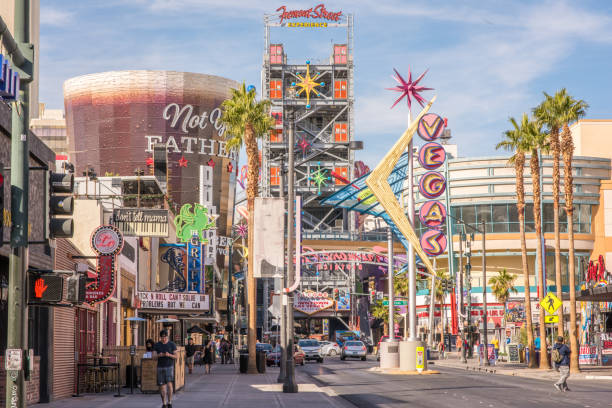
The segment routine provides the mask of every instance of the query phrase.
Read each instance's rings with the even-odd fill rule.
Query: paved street
[[[527,378],[493,374],[488,374],[447,367],[433,365],[429,367],[441,372],[437,375],[420,376],[388,375],[367,371],[378,364],[374,358],[366,362],[356,361],[341,361],[336,358],[327,358],[323,366],[312,362],[306,365],[304,371],[312,375],[318,382],[320,386],[328,386],[336,393],[359,407],[435,407],[470,408],[482,406],[499,408],[506,407],[612,407],[612,381],[574,380],[570,377],[568,384],[572,392],[560,393],[554,390],[551,382]]]

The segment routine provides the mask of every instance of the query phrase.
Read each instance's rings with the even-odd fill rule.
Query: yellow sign
[[[557,310],[562,304],[561,300],[560,300],[551,292],[550,292],[541,300],[540,305],[550,314],[554,314]]]
[[[557,315],[545,315],[545,323],[558,323],[559,321],[559,316]]]
[[[421,347],[416,347],[416,369],[418,372],[422,372],[424,370],[425,366],[425,351],[424,347],[420,346]]]

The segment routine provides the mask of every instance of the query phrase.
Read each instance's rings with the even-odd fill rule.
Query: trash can
[[[426,353],[426,358],[427,360],[431,360],[430,355],[430,350],[431,349],[427,348]]]
[[[248,357],[249,359],[248,353],[241,352],[240,354],[239,363],[239,369],[240,373],[247,373],[248,369]]]
[[[258,373],[265,373],[266,369],[266,353],[263,351],[257,351],[256,354],[256,364]]]

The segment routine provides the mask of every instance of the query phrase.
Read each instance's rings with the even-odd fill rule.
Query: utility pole
[[[287,112],[287,118],[289,126],[288,133],[288,171],[287,182],[288,186],[287,241],[287,277],[286,281],[288,289],[294,284],[294,247],[293,243],[295,232],[294,219],[295,203],[294,168],[294,138],[294,112]],[[293,292],[287,292],[286,320],[287,345],[286,350],[286,376],[283,385],[283,393],[298,393],[298,387],[295,378],[295,368],[293,356],[294,345]]]
[[[465,312],[463,294],[463,238],[464,234],[461,230],[459,238],[459,256],[458,279],[458,285],[460,294],[458,304],[458,312],[459,320],[461,320],[464,312]],[[467,351],[464,346],[467,343],[463,342],[466,337],[466,321],[463,321],[461,325],[462,332],[461,341],[462,341],[461,348],[462,349],[461,356],[461,363],[467,363],[466,355]]]
[[[468,343],[468,356],[471,358],[473,355],[473,340],[471,326],[472,326],[471,321],[472,302],[471,293],[472,288],[471,277],[471,243],[472,239],[471,234],[466,234],[466,241],[467,259],[465,267],[466,269],[466,287],[468,295],[467,304],[467,310],[466,310],[468,325],[468,331],[470,334],[470,340]]]
[[[28,349],[27,338],[27,296],[25,284],[28,266],[28,223],[29,161],[28,133],[29,125],[29,83],[32,77],[33,46],[29,43],[29,0],[16,0],[14,14],[14,39],[7,30],[2,33],[2,43],[11,57],[13,66],[20,75],[20,85],[19,94],[12,106],[11,131],[11,228],[10,239],[7,338],[7,351],[13,350],[21,356],[22,365],[16,370],[9,370],[6,374],[5,401],[7,407],[26,407],[26,393],[24,373],[25,355]],[[31,54],[24,58],[22,51]]]
[[[490,366],[488,355],[488,346],[487,309],[486,288],[487,290],[486,265],[486,222],[483,218],[482,223],[482,259],[483,295],[483,323],[484,357],[484,366]]]
[[[283,330],[280,330],[280,339],[281,355],[279,375],[277,379],[277,383],[284,383],[286,376],[287,352],[287,332],[286,327],[287,324],[285,307],[286,301],[286,295],[284,290],[286,279],[286,268],[284,268],[283,273],[276,283],[279,284],[277,286],[281,304],[280,309],[280,326]],[[281,163],[280,192],[279,196],[284,199],[284,174],[285,165],[283,160]],[[291,257],[286,257],[286,266],[290,261]],[[285,200],[285,208],[289,208],[287,206]]]
[[[389,337],[388,341],[392,342],[395,341],[394,324],[394,289],[393,282],[394,278],[393,265],[393,259],[394,255],[393,250],[393,234],[390,227],[387,228],[388,250],[388,280],[389,316],[389,327],[388,329]]]

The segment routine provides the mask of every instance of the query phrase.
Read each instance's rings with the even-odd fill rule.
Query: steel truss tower
[[[288,146],[287,141],[288,125],[285,120],[290,111],[295,119],[295,192],[303,197],[302,228],[306,235],[313,231],[332,233],[321,237],[348,235],[353,229],[353,224],[345,211],[321,205],[321,201],[344,186],[353,177],[354,103],[353,28],[353,14],[342,15],[338,23],[328,23],[326,27],[340,27],[346,29],[346,43],[333,44],[328,61],[303,60],[298,65],[288,64],[283,43],[271,43],[270,27],[283,27],[286,23],[280,24],[278,14],[268,14],[264,16],[265,30],[265,48],[263,56],[262,85],[262,96],[271,101],[271,113],[276,119],[276,128],[263,140],[262,159],[262,196],[279,196],[281,183],[281,168],[286,167],[288,160]],[[314,86],[314,92],[300,92],[299,84],[311,79]]]

